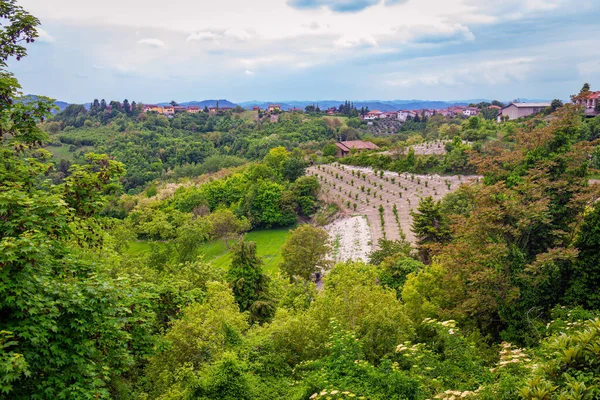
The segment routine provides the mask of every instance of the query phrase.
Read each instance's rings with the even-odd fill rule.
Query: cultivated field
[[[321,194],[324,200],[335,202],[342,206],[347,216],[365,215],[372,233],[360,242],[362,247],[365,241],[371,241],[371,249],[375,248],[379,239],[384,238],[394,240],[403,237],[414,244],[415,238],[411,231],[412,219],[409,212],[416,208],[423,197],[431,196],[435,199],[440,199],[445,195],[455,190],[462,184],[478,179],[478,176],[452,176],[401,174],[387,171],[383,172],[361,167],[345,166],[335,163],[330,165],[323,165],[310,167],[307,173],[318,177],[322,185]],[[349,242],[343,236],[343,229],[340,241]]]

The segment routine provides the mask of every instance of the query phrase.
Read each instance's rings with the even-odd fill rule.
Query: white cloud
[[[55,38],[42,28],[38,26],[37,30],[38,36],[36,40],[43,43],[53,43],[55,42]]]
[[[145,38],[138,41],[136,42],[139,44],[146,45],[152,47],[158,47],[156,48],[164,47],[165,45],[164,41],[154,38]]]
[[[346,34],[334,41],[334,46],[341,49],[345,49],[350,48],[362,46],[374,46],[372,47],[378,46],[378,42],[370,35],[362,36]]]
[[[458,64],[455,59],[454,62],[437,60],[447,67],[440,69],[427,70],[420,74],[409,74],[397,73],[389,74],[390,78],[385,81],[389,85],[400,87],[431,86],[430,87],[442,85],[447,86],[472,85],[482,84],[491,85],[503,85],[525,81],[539,66],[538,60],[532,57],[519,57],[515,58],[503,58],[480,61],[464,60],[469,63]],[[447,65],[454,65],[454,68],[448,68]]]
[[[245,41],[253,37],[252,36],[247,30],[240,28],[230,28],[225,31],[224,36],[234,38],[243,41]]]
[[[191,34],[187,37],[186,41],[190,42],[191,41],[213,40],[217,39],[219,35],[213,32],[207,31],[203,31],[199,32],[195,32]]]
[[[254,72],[249,70],[245,70],[245,74],[250,76],[255,74],[254,73]]]

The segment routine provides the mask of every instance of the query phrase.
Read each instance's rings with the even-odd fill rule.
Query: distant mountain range
[[[359,109],[367,106],[369,110],[390,111],[394,111],[402,109],[410,110],[425,109],[444,109],[453,106],[465,106],[472,103],[489,102],[492,100],[484,99],[475,99],[444,101],[440,101],[420,100],[415,99],[411,100],[392,100],[388,101],[376,100],[352,101],[355,107]],[[217,101],[219,102],[219,107],[234,107],[238,105],[244,108],[251,108],[256,105],[266,110],[269,104],[279,104],[283,110],[288,110],[292,108],[299,108],[303,109],[309,105],[317,105],[323,110],[344,104],[345,100],[326,100],[314,101],[310,100],[300,101],[272,101],[268,102],[255,100],[236,103],[223,99],[212,99],[208,100],[179,102],[180,106],[216,107]],[[62,101],[54,101],[61,111],[69,105],[69,103]],[[541,102],[550,100],[538,99],[517,99],[521,102]],[[171,102],[161,102],[157,105],[169,105]],[[34,98],[37,96],[27,94],[26,98]],[[91,103],[85,103],[84,106],[89,109]],[[510,101],[504,101],[506,105]]]
[[[456,105],[465,106],[473,102],[469,100],[448,102],[444,101],[405,100],[394,100],[390,101],[372,100],[364,101],[353,101],[354,106],[358,108],[367,107],[371,110],[390,111],[395,111],[401,109],[406,109],[410,110],[427,108],[434,109],[441,109]],[[237,103],[244,108],[250,108],[253,106],[258,106],[265,109],[269,104],[280,104],[282,109],[287,110],[295,107],[303,109],[309,105],[318,105],[320,109],[327,109],[333,107],[338,107],[346,101],[337,100],[323,100],[319,101],[298,101],[272,102],[250,101]]]
[[[55,100],[54,103],[59,109],[60,110],[53,110],[52,113],[56,113],[65,109],[69,104],[69,103],[62,101]],[[26,94],[28,95],[23,96],[23,101],[27,103],[27,102],[34,101],[38,99],[38,96],[30,94]]]
[[[213,100],[191,101],[177,103],[181,106],[198,106],[202,108],[207,107],[216,107],[217,101],[218,101],[220,107],[229,107],[233,108],[237,105],[225,99],[221,99],[217,100]],[[170,102],[162,102],[157,104],[163,106],[170,105]]]

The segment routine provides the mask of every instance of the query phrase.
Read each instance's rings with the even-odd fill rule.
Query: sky
[[[29,56],[9,65],[26,93],[44,95],[72,103],[88,102],[94,99],[119,100],[127,99],[145,103],[225,98],[236,103],[242,101],[415,99],[428,100],[498,99],[567,99],[587,82],[597,91],[600,86],[600,0],[341,0],[112,0],[92,1],[70,0],[20,0],[19,4],[41,20],[40,37],[29,48]]]

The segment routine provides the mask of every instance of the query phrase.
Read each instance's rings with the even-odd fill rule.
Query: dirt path
[[[477,180],[479,176],[451,176],[400,174],[388,171],[375,173],[371,168],[365,168],[350,166],[344,166],[336,163],[331,165],[323,165],[310,167],[307,173],[318,177],[322,185],[322,196],[325,200],[334,202],[340,205],[349,213],[366,215],[372,234],[371,248],[376,248],[379,238],[386,238],[390,240],[396,240],[404,235],[408,241],[415,243],[415,238],[410,229],[412,222],[410,211],[418,206],[419,201],[424,197],[431,196],[435,199],[440,199],[445,195],[457,189],[461,184]]]

